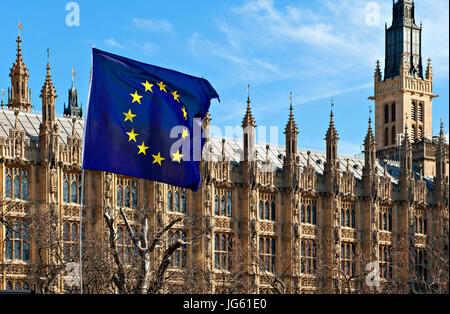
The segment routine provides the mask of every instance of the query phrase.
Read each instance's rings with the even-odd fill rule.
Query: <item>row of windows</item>
[[[186,208],[186,194],[185,189],[181,189],[181,193],[177,188],[173,187],[172,189],[176,191],[169,190],[167,196],[167,210],[170,212],[177,212],[186,213],[187,209]]]
[[[354,243],[342,243],[341,246],[341,268],[342,272],[346,274],[348,276],[354,276],[356,272],[356,252],[355,250],[356,248]]]
[[[383,245],[385,246],[381,245],[379,247],[379,265],[380,277],[384,279],[392,279],[392,263],[391,246]]]
[[[117,180],[117,207],[123,207],[137,209],[137,194],[138,184],[137,180],[125,179],[126,178],[121,178]]]
[[[343,203],[343,207],[341,210],[341,215],[340,222],[342,227],[356,228],[356,221],[355,204],[345,202]]]
[[[11,281],[7,281],[5,286],[5,290],[8,291],[30,291],[30,285],[26,282],[14,281],[16,282]]]
[[[384,145],[387,146],[392,145],[396,145],[397,142],[396,137],[397,135],[395,126],[393,126],[390,132],[388,127],[385,128],[384,141]]]
[[[73,262],[78,260],[79,252],[79,222],[66,222],[63,226],[63,257],[64,261],[69,262]],[[82,231],[82,235],[83,241],[85,238],[85,226],[83,223]]]
[[[28,261],[30,257],[29,238],[29,229],[28,222],[23,219],[10,219],[5,226],[5,256],[7,260],[17,260]]]
[[[265,271],[275,273],[276,267],[276,239],[272,237],[260,237],[259,241],[260,261]]]
[[[302,240],[301,243],[301,260],[300,258],[301,266],[301,273],[311,275],[315,273],[317,269],[316,261],[317,253],[317,248],[316,243],[312,240]]]
[[[417,280],[426,281],[428,280],[428,263],[426,251],[423,249],[416,249],[414,259],[415,257],[415,270],[416,278]]]
[[[270,220],[275,221],[276,219],[276,207],[275,198],[273,195],[271,198],[270,206],[269,204],[269,200],[266,200],[264,203],[261,199],[259,202],[259,218],[262,220]]]
[[[420,234],[427,234],[427,230],[428,226],[427,219],[421,216],[414,218],[414,225],[415,233]]]
[[[392,230],[392,209],[385,209],[381,208],[379,214],[378,220],[378,224],[379,230],[387,231],[391,232]]]
[[[132,242],[132,238],[130,233],[127,227],[125,226],[118,226],[117,231],[117,246],[119,255],[124,263],[129,265],[136,261],[137,253],[137,252]],[[136,232],[136,230],[133,231]]]
[[[384,110],[384,121],[385,123],[389,123],[389,114],[391,111],[391,122],[395,122],[396,120],[396,104],[394,103],[392,103],[391,108],[391,110],[389,110],[389,105],[387,104],[385,105]]]
[[[418,102],[414,100],[412,101],[411,110],[411,120],[418,122],[423,122],[423,109],[424,103],[422,102]]]
[[[214,214],[217,216],[225,216],[232,217],[233,212],[232,199],[232,191],[216,190],[216,195],[214,201]]]
[[[317,221],[317,213],[316,206],[315,204],[313,205],[308,205],[307,204],[306,209],[304,205],[301,206],[301,215],[300,220],[301,218],[301,223],[304,223],[316,225]]]
[[[65,173],[64,172],[63,179],[63,202],[68,203],[82,204],[81,203],[82,199],[81,182],[81,174]]]
[[[219,269],[231,271],[232,264],[231,260],[232,258],[231,254],[232,248],[232,236],[229,234],[216,234],[214,240],[214,248],[215,252],[214,257],[214,265],[215,269]]]
[[[29,169],[13,168],[6,168],[5,187],[5,196],[8,198],[13,198],[17,199],[28,200],[29,196]]]
[[[170,267],[178,268],[182,267],[186,267],[187,263],[187,246],[188,245],[184,244],[174,252],[172,258],[170,262]],[[186,242],[186,232],[184,231],[169,231],[168,234],[168,244],[169,246],[181,239],[181,241]]]

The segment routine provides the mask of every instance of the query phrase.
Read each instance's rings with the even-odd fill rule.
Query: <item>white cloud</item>
[[[125,47],[117,42],[114,38],[110,38],[105,40],[105,43],[110,46],[121,49],[124,49]]]
[[[146,31],[163,32],[164,34],[168,34],[172,35],[175,33],[174,28],[171,23],[167,20],[163,19],[139,18],[134,18],[132,21],[135,27],[139,29],[148,30]]]

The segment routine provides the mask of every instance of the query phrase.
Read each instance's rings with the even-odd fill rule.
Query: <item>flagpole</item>
[[[83,227],[83,213],[85,200],[84,191],[85,191],[84,186],[84,180],[85,182],[84,173],[84,169],[82,169],[81,180],[81,191],[80,195],[81,199],[80,222],[79,241],[80,242],[79,251],[80,258],[79,265],[80,288],[80,294],[83,294],[83,281],[82,256],[83,258],[82,247]]]

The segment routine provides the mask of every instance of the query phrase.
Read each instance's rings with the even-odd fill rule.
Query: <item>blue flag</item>
[[[219,96],[207,80],[139,62],[93,48],[93,60],[92,77],[84,136],[83,169],[99,170],[157,181],[197,191],[201,183],[199,165],[204,142],[201,125],[210,107],[210,100]]]

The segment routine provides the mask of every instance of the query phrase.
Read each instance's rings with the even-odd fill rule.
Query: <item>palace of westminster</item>
[[[102,213],[107,205],[116,213],[122,208],[128,212],[142,208],[152,209],[149,226],[165,226],[176,217],[196,216],[196,224],[187,226],[184,219],[172,227],[167,236],[191,239],[194,234],[204,234],[192,245],[184,245],[173,254],[168,272],[179,274],[194,267],[208,272],[207,283],[200,293],[224,293],[231,289],[237,251],[242,251],[240,293],[269,293],[281,290],[288,293],[313,293],[341,291],[348,280],[349,291],[409,293],[419,285],[435,284],[444,271],[448,278],[448,234],[449,168],[449,147],[441,121],[440,134],[433,137],[432,128],[433,73],[430,60],[423,66],[421,53],[422,27],[415,24],[413,1],[399,0],[394,3],[392,27],[386,28],[385,70],[383,75],[378,61],[374,76],[374,89],[375,119],[373,127],[370,117],[362,157],[338,156],[338,134],[331,113],[325,137],[326,149],[324,154],[298,150],[298,128],[294,119],[292,102],[285,131],[285,148],[255,144],[256,121],[252,114],[250,96],[242,123],[243,141],[208,138],[201,163],[202,185],[197,193],[165,184],[98,171],[85,171],[85,201],[81,207],[81,165],[83,126],[83,114],[73,82],[69,91],[68,104],[64,106],[64,117],[55,116],[56,91],[47,64],[45,81],[41,91],[42,114],[32,113],[29,71],[24,63],[20,33],[17,39],[17,57],[10,71],[11,85],[7,93],[7,104],[2,99],[0,116],[0,290],[26,291],[35,289],[37,274],[30,270],[35,264],[67,263],[79,245],[80,213],[83,207],[83,238],[100,239],[107,229]],[[60,235],[63,258],[56,260],[32,241],[27,225],[34,212],[50,210],[58,219],[54,225]],[[380,285],[367,289],[366,273],[379,265]],[[182,277],[173,276],[166,282],[165,293],[182,291]],[[131,252],[132,242],[124,236],[117,239],[123,259]],[[54,292],[65,293],[65,276],[62,271],[52,284]],[[161,250],[155,250],[153,260],[161,259]],[[116,219],[118,231],[124,228],[122,220]],[[438,265],[443,258],[447,263],[443,270]],[[211,118],[208,114],[205,125],[206,133]]]

